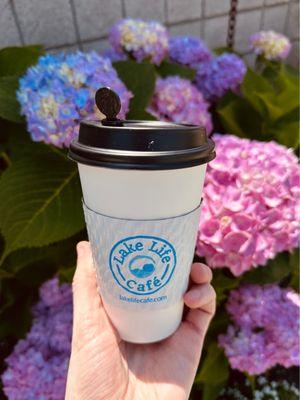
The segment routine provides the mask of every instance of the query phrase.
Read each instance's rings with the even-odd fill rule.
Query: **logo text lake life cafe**
[[[119,285],[128,292],[138,295],[148,295],[156,292],[166,285],[170,281],[176,265],[176,252],[173,246],[167,240],[153,236],[140,235],[126,238],[119,241],[112,247],[109,259],[110,268],[114,278]]]

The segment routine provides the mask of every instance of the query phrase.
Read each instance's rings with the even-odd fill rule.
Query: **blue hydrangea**
[[[222,96],[229,90],[236,91],[242,82],[247,70],[245,63],[241,58],[234,54],[225,53],[208,61],[198,65],[195,82],[197,86],[203,94],[206,99],[210,101],[215,101]]]
[[[120,115],[123,119],[128,109],[129,101],[132,95],[118,77],[109,59],[102,57],[94,52],[87,53],[77,52],[69,55],[62,54],[52,55],[48,54],[41,57],[36,65],[28,69],[26,73],[20,80],[20,87],[16,95],[21,105],[21,112],[26,118],[29,132],[34,141],[42,141],[59,147],[68,146],[70,142],[78,132],[79,121],[84,118],[95,118],[97,112],[94,103],[94,93],[100,86],[108,86],[117,92],[120,97],[122,105]]]
[[[181,64],[186,65],[190,67],[197,67],[200,63],[212,60],[212,54],[204,42],[199,38],[194,37],[190,36],[184,36],[182,37],[174,37],[170,39],[169,44],[169,56],[171,60]]]

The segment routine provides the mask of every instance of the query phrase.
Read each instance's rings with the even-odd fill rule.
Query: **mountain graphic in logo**
[[[140,278],[144,278],[148,277],[154,273],[155,269],[155,264],[154,260],[150,257],[146,256],[138,256],[131,260],[129,267],[130,271],[135,277]]]

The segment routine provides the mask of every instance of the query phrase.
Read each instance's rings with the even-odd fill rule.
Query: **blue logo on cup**
[[[146,256],[136,256],[131,260],[129,264],[129,268],[131,272],[135,277],[140,278],[145,278],[151,275],[155,272],[155,262],[152,257]]]
[[[119,241],[112,247],[109,258],[109,264],[114,278],[118,284],[128,292],[138,295],[148,295],[157,292],[169,282],[173,274],[176,264],[176,252],[173,246],[166,240],[158,237],[141,235],[132,237],[125,238]]]

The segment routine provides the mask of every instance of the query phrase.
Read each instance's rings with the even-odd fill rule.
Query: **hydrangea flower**
[[[101,54],[101,56],[107,58],[111,60],[111,62],[124,61],[128,60],[128,56],[124,53],[116,51],[114,48],[110,47],[106,48]]]
[[[259,376],[256,380],[256,386],[254,391],[252,394],[252,400],[282,400],[283,396],[287,399],[298,399],[300,395],[300,392],[296,385],[285,380],[279,381],[269,380],[264,376]],[[238,387],[234,386],[222,389],[218,398],[220,400],[247,400],[249,399],[248,395],[247,397],[240,391]],[[249,388],[250,384],[249,380],[246,380],[246,384]]]
[[[86,53],[78,52],[74,54],[45,55],[41,57],[36,65],[28,69],[27,73],[20,80],[20,87],[16,95],[21,105],[21,113],[26,116],[28,128],[33,140],[52,144],[58,147],[68,146],[71,141],[78,132],[79,121],[83,118],[95,118],[94,93],[100,86],[108,86],[117,92],[121,99],[122,106],[120,116],[124,117],[128,109],[129,101],[132,96],[118,77],[109,59],[104,58],[94,52]]]
[[[199,64],[195,80],[197,86],[203,94],[206,99],[210,101],[215,101],[222,96],[229,90],[236,91],[242,82],[247,70],[245,63],[241,58],[234,54],[225,53],[217,57],[216,57],[209,61]]]
[[[219,344],[223,348],[232,368],[245,372],[251,375],[255,375],[263,373],[278,364],[288,368],[288,367],[300,365],[300,352],[298,334],[300,326],[299,314],[300,308],[300,296],[291,289],[283,289],[276,285],[245,285],[236,290],[231,291],[226,308],[233,321],[233,325],[229,326],[227,333],[223,335],[219,335]]]
[[[138,19],[123,19],[114,24],[110,30],[109,39],[112,46],[118,53],[123,54],[121,53],[129,54],[135,58],[139,62],[145,59],[150,59],[151,62],[155,64],[160,64],[163,59],[167,56],[168,50],[168,41],[169,39],[167,29],[157,21],[145,21]]]
[[[229,135],[215,135],[217,158],[208,164],[204,190],[204,199],[201,214],[197,245],[197,251],[198,255],[205,257],[209,265],[214,268],[228,267],[234,275],[238,276],[255,266],[264,265],[278,253],[285,251],[290,251],[298,245],[299,231],[299,222],[300,169],[296,157],[291,150],[274,142],[261,142],[248,140]]]
[[[198,64],[212,59],[212,54],[204,42],[199,38],[187,36],[181,37],[174,37],[170,39],[169,46],[169,56],[171,60],[179,63],[193,68],[198,66]]]
[[[211,116],[208,110],[209,104],[204,99],[201,93],[189,80],[175,76],[171,76],[164,79],[157,79],[155,91],[153,98],[148,111],[150,112],[160,120],[165,121],[171,121],[177,123],[183,123],[204,126],[209,134],[212,130],[212,125]]]
[[[249,44],[250,48],[255,54],[264,56],[267,60],[282,60],[287,58],[291,49],[291,43],[289,39],[284,35],[270,30],[271,31],[261,31],[254,34],[250,36],[249,40]]]
[[[62,400],[64,397],[69,359],[71,347],[72,315],[72,301],[71,286],[68,284],[59,285],[57,279],[52,279],[44,284],[40,289],[40,300],[33,309],[33,321],[31,329],[25,339],[19,341],[12,352],[6,360],[8,367],[2,376],[3,388],[5,393],[9,400],[34,400],[41,399]]]

